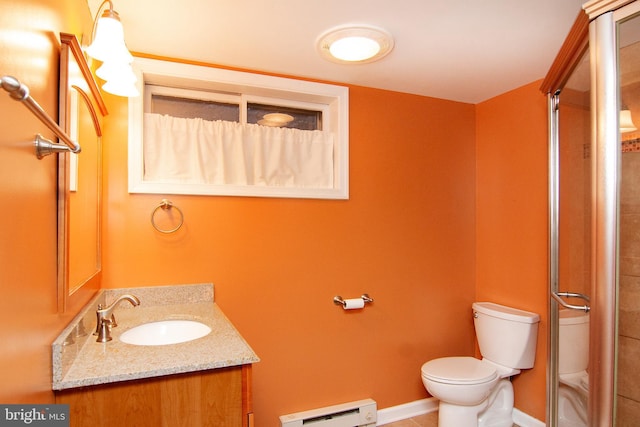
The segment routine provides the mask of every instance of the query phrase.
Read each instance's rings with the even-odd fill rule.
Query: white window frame
[[[245,196],[333,199],[349,199],[349,140],[348,87],[341,86],[195,65],[144,58],[136,58],[132,65],[138,78],[137,86],[142,96],[129,98],[128,148],[129,152],[129,193]],[[143,122],[145,97],[145,84],[165,86],[191,90],[212,91],[241,97],[241,123],[244,119],[242,106],[249,102],[263,103],[300,108],[310,108],[322,111],[323,130],[334,133],[334,182],[332,188],[305,188],[266,186],[166,183],[144,180],[143,135]]]
[[[152,85],[147,82],[144,87],[144,111],[148,112],[151,111],[152,95],[160,95],[195,100],[211,102],[234,104],[238,105],[240,110],[240,115],[242,115],[242,95],[211,92],[207,92],[200,90],[193,90],[171,87]]]

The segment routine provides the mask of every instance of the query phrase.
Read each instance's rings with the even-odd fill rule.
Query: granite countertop
[[[250,364],[260,360],[213,300],[213,284],[200,285],[184,285],[160,287],[117,289],[102,291],[90,302],[53,343],[53,391],[115,382]],[[204,323],[212,329],[211,333],[202,338],[182,343],[157,346],[143,346],[126,344],[119,340],[120,335],[129,329],[144,323],[170,319],[194,320]],[[133,307],[124,300],[114,312],[118,325],[111,330],[112,342],[98,343],[93,333],[95,326],[95,312],[98,304],[109,304],[122,294],[134,294],[142,301],[139,307]]]

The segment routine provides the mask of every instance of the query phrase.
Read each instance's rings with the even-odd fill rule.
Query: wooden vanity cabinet
[[[127,426],[148,427],[253,427],[253,418],[251,403],[251,364],[233,367],[128,381],[56,391],[56,403],[70,405],[70,427],[94,426],[99,427]]]

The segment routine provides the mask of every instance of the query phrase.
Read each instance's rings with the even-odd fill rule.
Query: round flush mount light
[[[350,26],[348,27],[340,27],[332,29],[324,33],[318,38],[317,47],[320,53],[324,58],[333,62],[342,63],[367,63],[379,60],[385,56],[393,49],[394,43],[393,39],[390,33],[379,28],[367,26]]]
[[[265,126],[277,127],[281,127],[286,126],[290,122],[294,120],[294,117],[288,114],[282,113],[270,113],[264,115],[262,119],[257,122],[259,124]]]

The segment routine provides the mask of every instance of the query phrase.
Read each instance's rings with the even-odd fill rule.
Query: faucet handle
[[[109,327],[110,328],[119,326],[118,325],[116,321],[115,315],[112,313],[109,319],[104,318],[99,315],[98,314],[98,319],[96,327],[96,329],[93,334],[95,336],[99,336],[101,332],[102,323],[103,324],[106,320]],[[99,311],[103,309],[103,308],[102,304],[98,304],[97,309]]]

